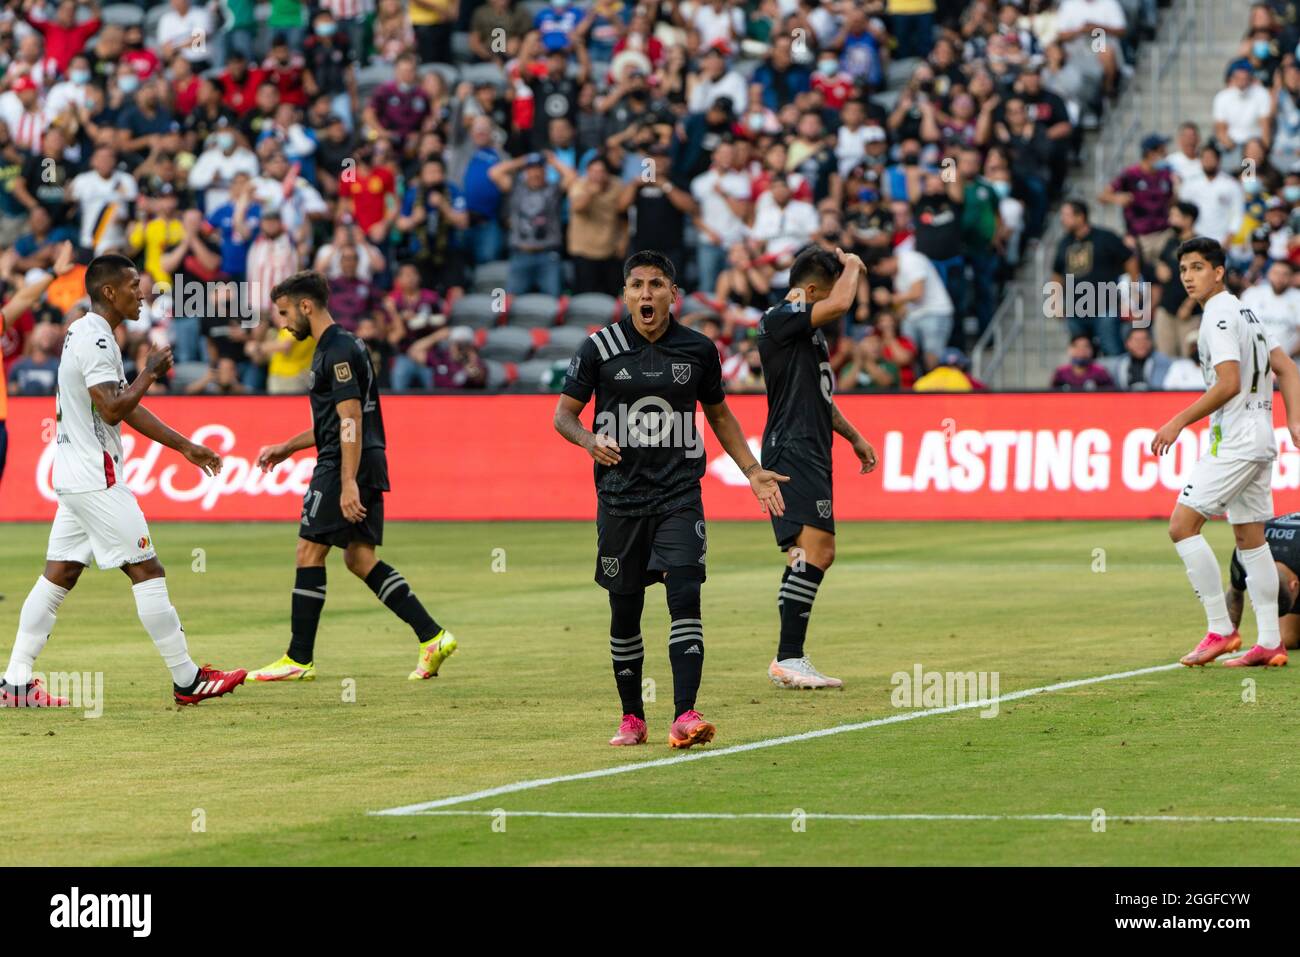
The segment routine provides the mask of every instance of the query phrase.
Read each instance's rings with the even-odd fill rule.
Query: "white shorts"
[[[1206,455],[1196,463],[1189,479],[1178,499],[1179,504],[1189,507],[1208,518],[1226,514],[1228,522],[1234,525],[1270,521],[1275,517],[1271,487],[1273,460],[1258,460],[1222,459]]]
[[[46,561],[71,562],[89,566],[93,558],[100,569],[111,569],[148,560],[156,557],[147,523],[134,495],[125,485],[119,483],[102,490],[77,493],[59,493],[59,505],[51,528]]]

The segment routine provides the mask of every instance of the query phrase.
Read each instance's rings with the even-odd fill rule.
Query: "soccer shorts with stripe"
[[[616,516],[608,514],[603,506],[598,506],[597,525],[598,553],[595,570],[595,582],[614,593],[635,593],[649,585],[663,580],[663,573],[670,569],[697,569],[701,581],[705,580],[706,532],[702,503],[697,501],[663,514],[644,516]]]

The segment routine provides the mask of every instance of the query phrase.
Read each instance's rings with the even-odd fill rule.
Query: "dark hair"
[[[1177,259],[1180,263],[1183,257],[1189,254],[1199,254],[1214,267],[1225,267],[1225,254],[1222,246],[1217,240],[1203,236],[1198,236],[1181,243],[1177,251]]]
[[[1071,336],[1070,343],[1071,346],[1081,339],[1087,342],[1090,348],[1090,351],[1095,351],[1091,336],[1087,334],[1082,333]]]
[[[1080,216],[1086,221],[1090,221],[1090,213],[1088,205],[1085,201],[1078,199],[1068,199],[1061,205],[1071,208],[1076,214]]]
[[[135,263],[129,258],[120,254],[111,253],[98,256],[89,262],[85,277],[85,290],[94,303],[98,298],[98,290],[107,285],[114,285],[121,281],[127,270],[135,269]]]
[[[820,286],[830,286],[840,274],[843,268],[835,254],[816,246],[810,246],[801,251],[796,257],[790,269],[789,284],[792,289],[801,287],[812,281]]]
[[[1194,222],[1199,216],[1199,207],[1195,204],[1190,202],[1180,201],[1174,203],[1174,207],[1183,215],[1190,218]]]
[[[306,297],[324,308],[327,304],[329,295],[328,282],[322,274],[311,270],[302,270],[279,282],[271,291],[269,299],[273,302],[286,296],[295,301]]]
[[[639,267],[650,267],[659,269],[671,283],[675,284],[676,280],[675,268],[671,260],[660,252],[652,250],[644,250],[633,254],[625,261],[623,269],[623,276],[625,283],[632,271]]]

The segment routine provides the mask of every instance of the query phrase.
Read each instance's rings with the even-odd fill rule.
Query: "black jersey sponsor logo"
[[[608,557],[602,556],[601,561],[603,572],[608,577],[613,578],[617,576],[619,569],[619,561],[617,557]]]
[[[688,363],[672,363],[672,373],[674,384],[685,384],[689,381],[691,374],[691,365]]]
[[[350,364],[346,362],[335,363],[333,368],[335,380],[340,383],[351,381],[352,377],[352,370]]]

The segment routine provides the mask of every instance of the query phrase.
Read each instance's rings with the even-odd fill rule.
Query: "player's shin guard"
[[[641,687],[644,653],[640,624],[644,601],[644,590],[631,594],[609,593],[611,611],[610,644],[612,664],[623,715],[632,715],[645,720]]]
[[[33,663],[46,643],[54,626],[58,609],[68,594],[68,590],[57,586],[41,575],[30,591],[21,609],[17,635],[4,678],[5,682],[13,686],[24,686],[31,681]]]
[[[673,675],[675,718],[693,709],[701,680],[704,652],[700,599],[701,581],[691,570],[684,572],[670,570],[665,580],[670,617],[669,656]]]
[[[788,566],[782,580],[778,600],[781,628],[776,660],[781,661],[800,658],[804,655],[804,647],[812,606],[825,572],[821,569],[803,562],[798,572]]]
[[[1233,630],[1227,610],[1219,565],[1213,551],[1203,536],[1198,534],[1175,543],[1176,550],[1184,562],[1191,583],[1206,612],[1208,631],[1225,636],[1230,635]]]
[[[1263,546],[1248,550],[1236,550],[1239,560],[1246,573],[1247,587],[1255,613],[1258,630],[1258,644],[1267,648],[1278,648],[1281,643],[1277,603],[1278,599],[1279,579],[1270,547],[1266,542]]]
[[[297,567],[291,602],[291,643],[287,654],[292,661],[302,665],[311,664],[314,660],[314,644],[326,596],[326,568],[322,566]]]
[[[401,574],[386,563],[378,561],[365,579],[366,584],[389,609],[413,629],[418,640],[422,642],[438,634],[441,628],[420,603]]]
[[[165,578],[160,577],[135,584],[133,588],[139,619],[150,636],[172,675],[174,684],[180,689],[187,689],[193,686],[200,670],[188,653],[186,638],[177,614],[170,601]]]

